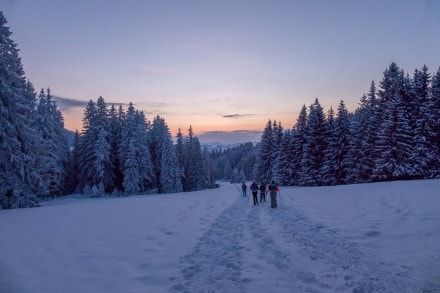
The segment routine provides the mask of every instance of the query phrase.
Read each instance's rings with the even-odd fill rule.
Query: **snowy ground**
[[[278,209],[271,209],[269,201],[254,207],[247,198],[242,198],[236,186],[224,183],[219,189],[184,194],[135,196],[122,198],[82,199],[71,198],[47,203],[41,208],[0,211],[0,292],[243,292],[440,292],[440,180],[430,180],[313,188],[282,188]]]

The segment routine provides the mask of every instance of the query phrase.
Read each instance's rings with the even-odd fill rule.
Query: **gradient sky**
[[[131,101],[151,119],[158,114],[164,117],[174,135],[179,126],[185,133],[190,123],[197,134],[208,131],[262,130],[268,119],[280,120],[285,128],[293,127],[302,105],[310,105],[317,96],[327,112],[331,105],[335,109],[342,98],[350,111],[355,110],[362,94],[368,91],[371,80],[380,81],[384,70],[393,61],[410,74],[417,68],[427,65],[432,74],[440,67],[440,1],[387,1],[312,1],[240,1],[176,1],[40,0],[0,0],[0,8],[4,13],[13,34],[12,38],[18,45],[27,76],[37,89],[50,87],[53,95],[68,99],[61,105],[67,129],[80,129],[84,107],[78,101],[86,101],[103,96],[107,102],[126,103]]]

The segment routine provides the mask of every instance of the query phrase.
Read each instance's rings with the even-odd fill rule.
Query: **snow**
[[[238,186],[222,183],[219,189],[166,195],[143,195],[120,198],[87,199],[71,197],[48,202],[39,208],[0,211],[1,234],[0,241],[0,292],[262,292],[423,292],[440,292],[440,180],[426,180],[324,187],[282,187],[277,209],[271,209],[269,201],[254,207],[248,198],[243,198]]]

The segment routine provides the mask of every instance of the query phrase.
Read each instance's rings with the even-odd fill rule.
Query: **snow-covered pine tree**
[[[279,184],[283,186],[292,185],[293,171],[292,134],[292,130],[288,130],[284,132],[282,137],[275,161],[275,165],[273,179]]]
[[[66,189],[66,194],[71,194],[80,191],[77,188],[79,184],[77,176],[78,173],[79,175],[79,162],[80,158],[79,147],[80,135],[78,131],[76,130],[75,132],[73,144],[73,148],[70,153],[69,159],[68,166]]]
[[[114,187],[113,178],[114,180],[114,168],[111,155],[111,145],[110,143],[111,137],[109,121],[109,114],[105,100],[100,96],[96,103],[92,100],[89,101],[84,112],[83,123],[83,133],[81,134],[78,149],[81,156],[78,176],[79,188],[81,190],[86,186],[104,186],[105,192],[111,192]]]
[[[208,147],[204,146],[202,151],[205,168],[206,172],[205,172],[207,183],[208,181],[208,188],[214,188],[216,187],[216,183],[215,181],[218,176],[218,171],[214,163],[214,160],[211,158],[210,153]]]
[[[174,193],[181,192],[183,189],[181,180],[181,176],[177,158],[170,133],[168,133],[168,138],[164,140],[162,147],[160,179],[160,189],[162,193]]]
[[[274,151],[274,136],[273,125],[271,120],[269,120],[266,125],[263,132],[261,140],[259,144],[259,148],[257,158],[257,167],[256,178],[258,182],[267,182],[273,178],[272,170]]]
[[[430,149],[431,158],[430,156],[431,162],[429,166],[430,172],[430,178],[440,178],[440,113],[440,66],[432,79],[430,93],[430,97],[429,102],[430,106],[429,115],[427,118],[430,126],[429,128],[428,143],[427,143],[431,150]]]
[[[122,165],[123,169],[123,176],[124,174],[123,185],[125,194],[129,195],[136,194],[142,192],[142,183],[139,164],[137,156],[137,144],[138,146],[137,137],[131,136],[126,138],[129,140],[126,143],[127,148],[123,163]]]
[[[415,70],[409,91],[410,98],[410,102],[412,106],[412,112],[410,116],[411,125],[414,132],[413,143],[414,144],[411,161],[414,165],[417,178],[429,178],[434,162],[435,153],[429,144],[429,133],[431,132],[430,125],[432,106],[430,102],[429,91],[430,90],[431,78],[426,65],[424,65],[421,70]]]
[[[41,176],[36,171],[37,165],[35,160],[38,154],[39,142],[38,133],[31,126],[35,111],[35,92],[33,86],[26,79],[17,46],[11,38],[12,34],[6,24],[6,19],[0,10],[0,126],[0,166],[0,208],[12,208],[29,207],[37,205],[38,201],[33,194],[37,191]]]
[[[305,105],[303,105],[296,123],[292,130],[292,137],[291,141],[292,141],[293,164],[292,169],[293,175],[291,184],[294,185],[299,184],[299,176],[302,172],[302,163],[304,154],[304,150],[306,143],[305,133],[307,122],[307,109]]]
[[[416,171],[411,161],[412,147],[412,137],[413,133],[408,118],[408,109],[405,104],[404,97],[404,72],[393,62],[384,73],[384,78],[380,84],[379,96],[381,97],[380,103],[382,108],[381,126],[379,130],[376,151],[380,155],[376,161],[373,176],[374,180],[389,180],[408,179],[413,177]]]
[[[155,179],[153,169],[153,164],[151,158],[150,150],[149,125],[146,120],[144,113],[135,110],[132,103],[130,103],[125,116],[125,120],[122,127],[121,140],[119,151],[119,159],[121,162],[122,172],[124,177],[123,184],[125,194],[132,194],[141,192],[145,192],[154,187]]]
[[[206,180],[206,172],[202,155],[201,145],[198,139],[194,134],[191,126],[190,125],[188,139],[185,144],[185,152],[187,155],[187,159],[185,169],[186,186],[184,186],[184,191],[191,191],[200,190],[208,188],[208,183]]]
[[[162,163],[163,149],[165,144],[168,139],[169,132],[168,128],[165,123],[164,119],[158,115],[153,119],[152,126],[150,132],[151,142],[150,149],[151,153],[151,157],[153,164],[153,169],[155,173],[156,182],[155,184],[157,187],[159,193],[162,193],[161,186],[162,177],[161,179]]]
[[[114,167],[112,159],[111,141],[111,137],[109,117],[109,112],[105,101],[101,95],[96,102],[96,119],[93,120],[95,124],[93,127],[97,137],[95,143],[95,156],[96,160],[94,164],[96,172],[96,177],[95,184],[98,186],[103,185],[105,192],[109,193],[113,192],[114,184],[113,180],[115,176],[114,171]]]
[[[271,158],[272,164],[272,169],[271,174],[272,172],[272,176],[271,180],[275,180],[278,184],[282,184],[277,180],[283,180],[282,175],[279,173],[283,172],[277,168],[282,165],[278,163],[280,159],[281,160],[280,156],[282,155],[281,152],[281,144],[283,137],[283,128],[281,125],[281,123],[274,120],[273,125],[273,141],[272,160]]]
[[[66,136],[64,134],[64,121],[61,113],[58,109],[50,93],[50,89],[47,89],[47,96],[42,88],[39,97],[39,101],[34,122],[33,127],[39,134],[41,138],[41,146],[38,158],[38,169],[41,176],[40,186],[38,191],[38,195],[44,198],[48,196],[53,197],[63,194],[65,190],[67,171],[67,167],[69,156],[69,150]]]
[[[375,147],[377,139],[377,135],[379,128],[379,114],[378,101],[376,97],[376,88],[374,80],[371,83],[369,92],[367,95],[363,95],[360,101],[359,106],[355,111],[352,122],[350,148],[349,156],[351,160],[347,182],[353,183],[356,182],[362,183],[371,181],[375,160],[379,154],[376,154]]]
[[[301,170],[299,182],[302,185],[320,185],[322,182],[321,173],[320,173],[324,160],[324,150],[326,149],[325,136],[325,118],[322,106],[320,104],[318,99],[316,98],[314,103],[310,107],[305,133],[306,144],[304,148],[304,155],[301,162]]]
[[[236,167],[232,169],[230,181],[232,183],[239,183],[241,182],[241,178],[240,177],[238,167],[237,169]]]
[[[326,148],[324,151],[324,163],[321,168],[322,182],[323,185],[333,185],[337,184],[337,180],[336,175],[338,167],[338,162],[337,158],[339,151],[339,140],[336,134],[336,129],[335,116],[333,108],[331,107],[327,114],[327,118],[325,122],[325,130]]]
[[[147,120],[143,111],[136,111],[136,126],[134,134],[138,139],[138,159],[140,168],[140,172],[142,185],[142,191],[147,191],[155,187],[154,184],[155,180],[153,167],[153,163],[151,157],[151,138],[150,136],[151,126],[148,120]]]
[[[338,148],[335,159],[337,163],[336,168],[336,184],[343,184],[347,183],[347,178],[349,167],[351,163],[349,156],[350,143],[351,139],[350,132],[350,115],[346,107],[344,102],[341,100],[338,106],[338,112],[337,116],[335,120],[335,131],[334,133],[337,140]]]
[[[86,106],[84,113],[83,120],[83,131],[80,135],[80,138],[78,146],[78,153],[80,154],[79,163],[79,173],[77,174],[78,182],[78,190],[81,192],[85,192],[84,189],[87,185],[89,188],[96,184],[96,175],[94,166],[96,159],[96,152],[94,147],[97,140],[97,134],[95,131],[94,126],[95,124],[93,120],[96,119],[96,103],[91,99]]]
[[[185,172],[185,168],[187,159],[184,150],[184,140],[183,135],[180,128],[179,127],[176,137],[176,141],[175,150],[179,168],[179,171],[181,175],[181,179],[180,180],[183,187],[187,186],[186,185]]]
[[[121,139],[122,126],[123,124],[125,114],[121,104],[117,111],[114,104],[112,104],[109,114],[109,134],[110,154],[110,158],[112,163],[113,169],[112,173],[114,174],[113,184],[115,189],[119,190],[120,192],[123,188],[122,184],[123,176],[121,168],[121,164],[118,153],[119,151],[119,146]]]
[[[153,121],[151,131],[151,151],[158,188],[158,193],[170,193],[181,192],[183,188],[182,189],[181,175],[178,161],[170,132],[165,120],[161,116],[156,116]]]
[[[227,179],[235,180],[235,178],[237,178],[236,174],[234,174],[234,172],[229,160],[224,160],[224,163],[222,171],[222,177],[220,178]],[[234,181],[233,183],[238,183]],[[221,160],[218,161],[221,162]]]

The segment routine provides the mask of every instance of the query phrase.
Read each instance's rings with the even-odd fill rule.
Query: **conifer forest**
[[[25,74],[17,45],[13,40],[4,15],[0,11],[0,209],[37,206],[40,200],[71,194],[83,194],[96,197],[107,196],[122,196],[146,193],[172,193],[214,188],[216,180],[224,179],[233,182],[248,180],[267,181],[273,180],[282,185],[317,186],[400,180],[440,178],[440,68],[432,74],[425,65],[409,74],[393,62],[385,69],[381,82],[372,81],[366,94],[361,97],[357,108],[352,112],[348,111],[343,100],[335,109],[324,110],[317,97],[311,105],[302,107],[294,125],[286,130],[277,120],[268,120],[259,144],[247,143],[235,146],[211,149],[202,146],[191,127],[184,134],[180,130],[174,139],[165,120],[159,116],[149,118],[131,103],[126,107],[106,103],[103,96],[89,102],[84,110],[82,132],[75,132],[74,143],[69,146],[62,114],[49,89],[36,91]]]

